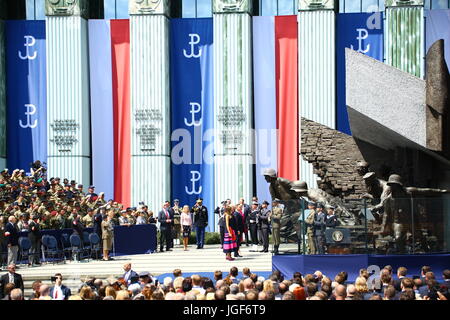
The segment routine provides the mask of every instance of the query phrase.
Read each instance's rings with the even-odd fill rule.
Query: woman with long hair
[[[236,224],[235,220],[233,216],[233,210],[230,206],[225,209],[225,222],[226,228],[224,237],[223,250],[223,251],[226,255],[226,260],[232,261],[236,260],[235,259],[231,257],[231,253],[235,251],[237,247],[236,243],[237,239],[236,235],[234,229],[235,231],[236,226],[234,225]]]
[[[188,251],[188,244],[192,226],[192,218],[189,206],[185,205],[182,210],[180,217],[180,222],[182,230],[183,239],[184,251]]]

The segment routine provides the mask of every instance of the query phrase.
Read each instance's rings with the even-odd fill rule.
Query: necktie
[[[54,299],[57,299],[58,297],[58,288],[55,287],[55,294]]]
[[[168,211],[165,210],[166,218],[169,219],[169,216]]]

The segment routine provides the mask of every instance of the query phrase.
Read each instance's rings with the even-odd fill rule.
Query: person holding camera
[[[51,282],[54,283],[54,286],[50,288],[50,296],[51,296],[53,300],[68,300],[68,299],[71,295],[71,291],[69,288],[62,284],[63,278],[61,274],[62,273],[56,273],[54,277],[51,277]]]
[[[31,247],[29,253],[29,265],[33,266],[37,265],[41,265],[40,260],[41,234],[41,228],[39,223],[39,219],[38,215],[34,214],[31,216],[32,220],[29,225],[29,230],[28,237],[31,243]]]

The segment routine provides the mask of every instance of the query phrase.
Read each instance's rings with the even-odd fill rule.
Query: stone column
[[[336,128],[336,72],[335,45],[336,41],[335,37],[336,11],[338,1],[334,0],[325,1],[309,0],[299,0],[298,26],[299,30],[298,34],[299,52],[299,118],[303,117],[334,129]],[[317,188],[317,176],[314,172],[313,166],[300,156],[300,179],[307,182],[309,188]],[[301,136],[301,121],[299,121]]]
[[[131,180],[132,192],[131,198],[134,205],[141,201],[149,205],[149,209],[158,212],[165,200],[170,200],[170,185],[171,181],[170,168],[170,86],[169,15],[169,1],[141,1],[129,0],[130,24],[131,72],[131,137],[132,176]]]
[[[56,177],[73,179],[87,187],[91,182],[91,174],[89,94],[88,34],[87,26],[88,0],[80,0],[70,1],[64,0],[54,1],[46,0],[47,66],[47,82],[48,110],[47,114],[48,130],[48,177]]]
[[[252,100],[252,56],[251,43],[252,39],[251,24],[252,1],[248,0],[213,0],[214,38],[214,99],[215,155],[214,159],[215,169],[215,206],[228,198],[235,202],[242,196],[249,202],[253,194],[254,182],[253,165],[252,167],[254,144],[252,130],[253,105]]]
[[[403,1],[399,0],[386,0],[386,17],[385,40],[385,55],[386,63],[397,68],[421,78],[424,78],[425,39],[424,0]]]

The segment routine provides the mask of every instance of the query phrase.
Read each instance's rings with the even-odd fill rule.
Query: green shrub
[[[220,234],[215,232],[205,233],[205,244],[209,245],[212,244],[220,244]]]

